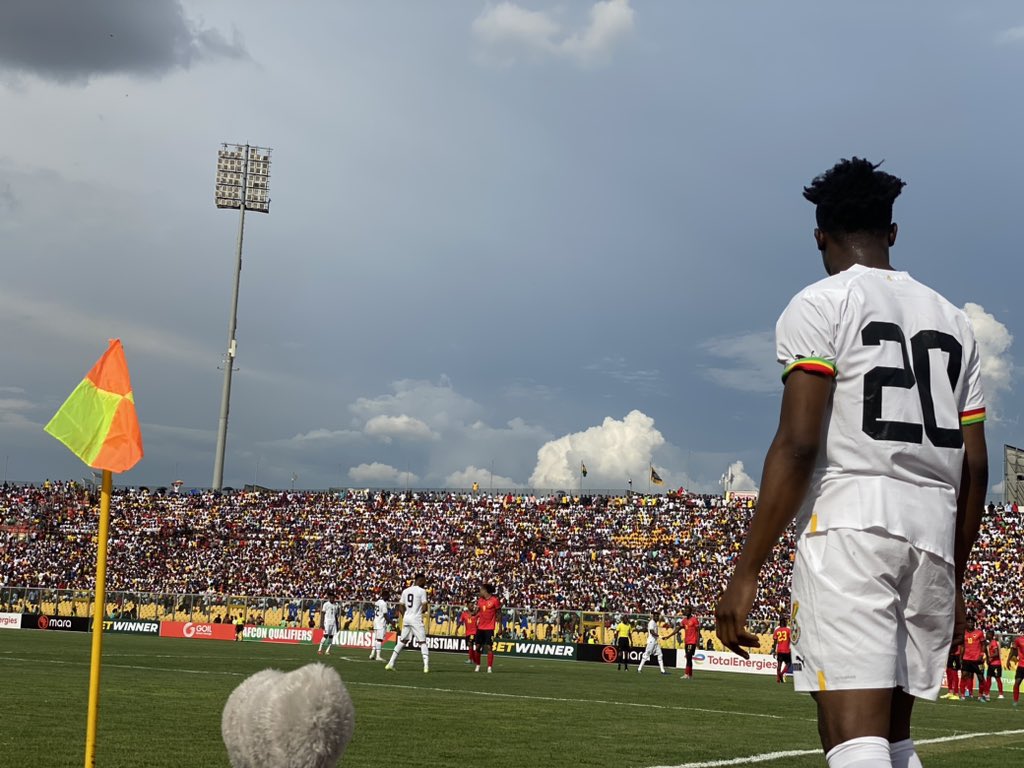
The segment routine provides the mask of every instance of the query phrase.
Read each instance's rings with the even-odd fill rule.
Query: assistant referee
[[[630,649],[630,636],[632,628],[621,617],[615,629],[617,653],[617,669],[620,670],[624,667],[628,672],[628,653]]]

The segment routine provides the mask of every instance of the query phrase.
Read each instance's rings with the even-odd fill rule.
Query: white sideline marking
[[[821,749],[796,750],[766,753],[744,757],[698,762],[685,763],[673,766],[654,766],[650,768],[720,768],[766,762],[787,758],[815,755],[821,755]],[[993,732],[986,732],[963,734],[919,740],[915,740],[915,746],[953,742],[983,737],[1007,736],[1024,734],[1024,729],[1016,729]]]
[[[555,697],[462,689],[450,689],[434,687],[354,681],[346,681],[346,685],[439,692],[488,697],[518,699],[564,703],[592,704],[674,711],[696,712],[713,714],[781,720],[787,719],[781,716],[768,714],[718,710],[712,709],[605,700]]]

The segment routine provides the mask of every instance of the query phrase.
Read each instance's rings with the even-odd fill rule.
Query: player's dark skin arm
[[[978,535],[985,508],[985,498],[988,486],[988,469],[987,448],[983,422],[963,427],[965,455],[960,489],[958,499],[954,554],[956,587],[956,615],[953,638],[962,638],[966,628],[966,615],[962,592],[962,587],[970,554]]]
[[[823,422],[833,383],[832,378],[796,369],[788,376],[784,389],[779,427],[766,456],[757,508],[728,586],[719,601],[716,611],[716,634],[723,645],[744,658],[749,658],[746,647],[758,646],[758,640],[746,627],[747,619],[755,601],[760,571],[775,545],[797,513],[806,495],[819,451]]]

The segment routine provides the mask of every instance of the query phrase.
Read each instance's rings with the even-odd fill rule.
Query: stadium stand
[[[317,600],[333,590],[344,605],[342,627],[360,631],[369,628],[369,605],[379,592],[393,601],[415,570],[429,573],[434,633],[458,634],[458,606],[471,600],[481,579],[497,581],[506,607],[505,632],[540,639],[563,636],[603,642],[610,615],[627,614],[638,622],[652,610],[676,617],[690,604],[710,630],[709,617],[752,514],[754,501],[693,494],[647,496],[497,495],[450,492],[362,492],[326,493],[266,492],[159,494],[132,489],[117,491],[112,508],[107,614],[155,620],[192,620],[280,624],[296,620],[306,627]],[[45,487],[0,486],[0,586],[0,610],[22,610],[61,615],[89,615],[97,500],[87,488],[72,483],[48,483]],[[969,607],[984,625],[1009,632],[1021,619],[1015,599],[1024,585],[1024,535],[1017,506],[990,505],[967,584]],[[766,567],[755,615],[765,630],[787,606],[792,544],[791,530]]]

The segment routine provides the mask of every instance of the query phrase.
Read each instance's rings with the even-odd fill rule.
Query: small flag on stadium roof
[[[588,471],[586,465],[581,461],[580,471],[582,476],[585,477],[588,475]]]
[[[652,465],[650,471],[651,475],[650,476],[651,482],[656,485],[660,485],[665,484],[663,480],[656,471]]]
[[[122,344],[119,339],[111,339],[106,351],[71,394],[45,428],[46,432],[66,445],[75,455],[92,468],[120,473],[131,469],[143,456],[143,446],[128,369]]]

